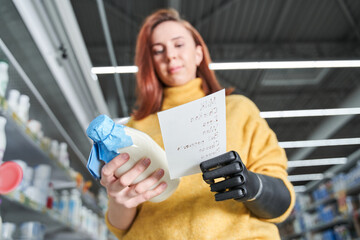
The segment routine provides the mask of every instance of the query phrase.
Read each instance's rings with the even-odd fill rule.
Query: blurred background
[[[215,73],[222,86],[235,88],[234,93],[244,95],[253,100],[277,136],[289,159],[289,179],[294,184],[298,197],[298,204],[290,219],[278,226],[284,239],[332,239],[337,236],[347,239],[359,237],[356,217],[358,202],[360,172],[357,163],[360,157],[360,0],[201,0],[196,1],[184,0],[55,0],[51,1],[39,0],[0,0],[0,58],[8,63],[9,80],[3,97],[9,101],[10,90],[14,89],[29,97],[30,106],[26,122],[32,119],[40,121],[43,135],[60,143],[66,143],[70,167],[80,174],[84,181],[90,181],[89,188],[96,196],[101,188],[98,182],[94,181],[85,167],[92,144],[85,134],[85,130],[92,119],[103,112],[115,119],[129,117],[135,105],[135,75],[134,56],[137,33],[146,16],[160,8],[174,8],[199,31],[209,48]],[[19,152],[19,138],[8,137],[8,142],[4,160],[27,158],[31,149]],[[114,72],[101,73],[103,67],[113,67],[122,66]],[[59,176],[56,189],[62,189],[64,181]]]

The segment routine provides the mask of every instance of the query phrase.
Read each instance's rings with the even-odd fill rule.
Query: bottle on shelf
[[[16,113],[18,111],[19,103],[20,93],[19,91],[15,89],[11,89],[9,92],[8,98],[7,100],[9,108],[12,112]]]
[[[9,79],[8,70],[9,66],[8,63],[2,60],[0,60],[0,97],[4,98]]]
[[[71,192],[71,194],[69,200],[69,206],[68,219],[71,224],[76,227],[80,225],[80,214],[82,205],[81,196],[80,192],[76,189],[72,189]]]
[[[57,140],[53,139],[52,141],[51,139],[50,149],[50,153],[52,156],[53,157],[56,159],[58,159],[59,155],[59,144]]]
[[[0,165],[1,165],[5,151],[6,147],[6,141],[5,126],[7,121],[5,117],[0,116]]]
[[[60,144],[59,153],[59,158],[58,156],[59,161],[63,166],[67,167],[71,166],[70,165],[69,157],[67,149],[67,144],[65,142],[61,142]]]
[[[64,221],[66,221],[67,220],[69,204],[69,192],[66,190],[62,190],[61,193],[59,201],[59,210],[61,215],[61,219]]]
[[[52,209],[54,206],[54,198],[55,198],[53,183],[51,182],[50,181],[49,185],[47,197],[46,206],[48,209]]]
[[[43,137],[42,125],[41,122],[33,119],[32,119],[28,121],[27,126],[28,128],[35,138],[36,141],[41,141]]]
[[[7,121],[5,117],[0,116],[0,194],[4,194],[8,193],[12,191],[19,185],[22,180],[23,174],[23,172],[21,168],[17,163],[10,161],[3,163],[3,159],[6,147],[6,139],[5,126]]]
[[[22,94],[19,98],[19,103],[17,111],[17,114],[19,118],[23,123],[27,123],[29,119],[29,112],[30,104],[29,97],[27,95]]]

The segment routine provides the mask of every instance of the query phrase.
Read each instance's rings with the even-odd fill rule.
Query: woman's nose
[[[166,50],[167,58],[169,61],[175,58],[176,58],[176,53],[175,49],[171,48],[169,48]]]

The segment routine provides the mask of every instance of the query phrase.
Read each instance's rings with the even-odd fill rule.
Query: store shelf
[[[296,219],[296,216],[303,214],[305,212],[314,212],[318,206],[322,205],[326,205],[337,201],[337,198],[334,193],[328,197],[317,201],[311,204],[306,208],[305,209],[295,213],[290,216],[289,217],[286,221],[291,221]],[[345,190],[347,196],[355,195],[360,193],[360,183],[358,183],[350,187],[347,187]]]
[[[321,231],[334,226],[341,224],[350,223],[351,221],[348,217],[340,216],[338,216],[331,221],[323,223],[317,224],[308,230],[307,232],[312,232],[312,233]]]
[[[52,157],[47,148],[44,148],[43,144],[28,130],[24,124],[19,121],[15,115],[8,111],[4,110],[3,104],[0,108],[0,115],[7,118],[5,130],[7,138],[7,143],[4,157],[4,161],[20,159],[25,161],[29,166],[34,167],[39,164],[48,164],[52,167],[51,181],[60,181],[70,186],[76,186],[75,181],[71,175],[71,170],[61,165],[58,160]],[[71,239],[96,239],[96,237],[80,230],[78,226],[71,226],[68,221],[62,220],[58,211],[46,208],[31,200],[18,190],[16,190],[7,195],[1,196],[2,200],[1,208],[3,221],[18,223],[17,224],[28,221],[38,221],[42,223],[46,226],[46,234],[53,236],[48,239],[53,239],[53,237],[59,235],[59,233],[64,234],[71,235]],[[104,215],[101,209],[98,205],[93,195],[89,193],[81,193],[82,204],[102,218]],[[3,99],[2,104],[4,103]]]
[[[30,221],[37,221],[42,223],[46,228],[46,234],[52,234],[53,232],[62,231],[76,232],[79,231],[75,226],[71,226],[66,220],[61,220],[60,213],[54,210],[43,207],[27,198],[23,193],[15,191],[7,195],[1,195],[2,203],[1,207],[2,213],[2,218],[8,222],[20,223]]]
[[[316,210],[316,208],[320,206],[321,205],[325,205],[336,201],[337,200],[335,196],[333,195],[332,195],[328,197],[317,201],[312,204],[304,210],[302,211],[305,212],[312,212]]]
[[[19,228],[21,223],[29,221],[38,221],[46,225],[46,233],[45,240],[64,239],[100,240],[108,232],[103,230],[101,235],[96,232],[100,229],[106,229],[103,220],[103,214],[101,209],[98,205],[94,194],[102,187],[99,182],[94,180],[86,168],[89,140],[83,132],[77,131],[81,126],[72,108],[68,104],[61,89],[57,84],[29,34],[25,34],[21,37],[14,37],[14,39],[20,39],[27,42],[27,48],[17,48],[10,40],[0,46],[0,56],[10,64],[8,90],[15,89],[31,99],[31,107],[29,113],[29,117],[40,121],[45,135],[59,141],[67,143],[70,160],[70,167],[63,166],[57,158],[50,154],[49,143],[41,140],[27,128],[26,124],[20,121],[18,117],[8,109],[6,100],[0,97],[0,116],[6,117],[5,133],[7,142],[3,161],[22,160],[30,167],[34,168],[40,164],[46,164],[51,166],[51,176],[50,181],[71,188],[78,187],[82,202],[81,219],[87,221],[81,221],[82,226],[71,226],[72,219],[63,220],[59,211],[47,208],[42,205],[30,200],[24,193],[19,191],[24,185],[9,194],[1,196],[1,216],[3,222],[14,222]],[[12,3],[9,3],[9,16],[14,13],[13,29],[20,26],[25,31],[16,31],[20,33],[27,33],[25,25],[18,14]],[[92,181],[92,185],[86,194],[83,193],[82,181]],[[23,57],[24,49],[28,50],[34,54],[26,54],[30,59]],[[23,190],[30,196],[32,191]],[[26,66],[37,66],[31,69]],[[81,181],[77,177],[81,174]],[[53,112],[54,108],[59,110]],[[95,217],[95,214],[101,217]]]
[[[359,193],[360,193],[360,183],[358,183],[354,185],[350,187],[349,186],[346,190],[346,193],[348,196],[355,195]]]
[[[354,226],[352,217],[360,215],[360,209],[357,209],[351,213],[350,216],[344,215],[346,216],[339,216],[328,222],[319,223],[306,230],[301,233],[296,233],[281,237],[284,240],[296,239],[303,238],[307,238],[308,235],[324,231],[327,229],[335,227],[335,226],[345,224],[349,226]],[[298,219],[296,218],[301,216],[301,215],[307,212],[311,213],[312,212],[316,211],[318,206],[329,204],[338,201],[338,197],[336,193],[326,198],[315,202],[311,204],[305,209],[301,211],[292,214],[286,221],[288,223]],[[360,193],[360,182],[353,185],[344,189],[346,196],[351,196],[356,195]],[[287,223],[283,223],[278,225],[280,227]]]
[[[26,161],[29,166],[33,167],[39,164],[49,164],[52,168],[52,172],[51,174],[52,180],[58,180],[67,182],[71,182],[75,181],[71,178],[69,170],[63,166],[55,159],[51,157],[49,153],[41,147],[41,143],[36,140],[31,134],[25,125],[16,120],[16,115],[12,114],[8,111],[6,111],[0,108],[0,115],[5,116],[7,120],[5,128],[7,142],[4,157],[4,161],[14,160],[18,159]]]
[[[59,220],[59,214],[55,211],[42,207],[37,203],[32,201],[28,198],[22,193],[17,191],[15,191],[7,195],[2,195],[1,198],[2,199],[1,210],[3,221],[12,222],[18,223],[28,221],[38,221],[50,226],[52,225],[56,225],[60,224]]]
[[[307,213],[311,214],[317,210],[319,206],[325,206],[332,203],[337,202],[339,205],[339,199],[342,198],[340,193],[345,193],[345,196],[357,196],[360,192],[360,183],[356,180],[352,181],[348,181],[352,184],[341,191],[334,193],[323,199],[317,201],[311,204],[308,204],[306,208],[303,210],[292,213],[292,215],[282,223],[277,225],[280,228],[284,227],[288,224],[294,224],[294,221],[299,221],[303,214]],[[305,230],[301,233],[296,233],[287,235],[282,237],[282,239],[287,239],[285,240],[303,238],[307,239],[309,235],[316,233],[322,232],[328,229],[333,228],[338,225],[346,224],[349,228],[353,229],[357,227],[354,218],[355,217],[360,215],[360,209],[357,209],[351,212],[346,212],[339,216],[328,222],[324,222],[313,225],[309,228]],[[358,232],[356,236],[359,234]]]
[[[351,219],[349,217],[343,216],[339,216],[335,218],[332,221],[320,223],[316,224],[312,227],[303,232],[299,233],[290,234],[290,235],[282,237],[283,240],[297,239],[301,237],[305,237],[308,233],[312,233],[311,234],[325,230],[329,228],[331,228],[337,225],[343,224],[347,224],[351,223]]]
[[[94,212],[101,217],[104,217],[104,214],[102,210],[98,205],[96,201],[93,197],[86,193],[84,194],[82,193],[81,195],[81,199],[83,204]]]
[[[295,233],[287,236],[285,236],[280,239],[285,240],[297,239],[302,237],[306,234],[302,233]]]
[[[25,125],[18,120],[16,116],[9,111],[4,110],[3,104],[7,102],[2,99],[1,98],[2,106],[0,104],[0,115],[7,117],[7,122],[5,128],[7,139],[7,144],[4,157],[4,161],[14,160],[18,159],[26,161],[29,166],[33,167],[39,164],[47,164],[52,167],[51,181],[60,181],[71,186],[77,186],[74,180],[71,176],[70,170],[62,165],[56,159],[52,157],[48,150],[49,149],[44,149],[43,144],[27,129]],[[82,192],[81,198],[85,206],[86,206],[92,210],[100,216],[104,215],[92,195],[88,194],[83,194]],[[22,149],[18,149],[20,145]]]
[[[45,226],[45,239],[52,239],[61,232],[62,236],[63,235],[71,236],[71,239],[80,239],[97,240],[97,236],[92,235],[84,231],[78,226],[71,225],[69,221],[62,219],[60,214],[58,211],[41,206],[27,198],[24,194],[20,192],[15,191],[9,194],[1,196],[2,202],[1,207],[2,211],[1,213],[3,218],[8,222],[20,223],[30,221],[37,221],[41,223]],[[62,239],[68,239],[67,237]]]

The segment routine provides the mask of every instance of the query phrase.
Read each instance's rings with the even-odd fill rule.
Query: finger
[[[136,184],[131,186],[129,189],[129,193],[128,193],[130,197],[134,197],[147,191],[152,187],[158,182],[160,181],[160,180],[164,175],[164,171],[163,169],[159,169],[154,172],[148,177],[140,182]]]
[[[234,174],[239,173],[243,170],[242,169],[240,162],[235,162],[230,164],[214,170],[208,172],[204,172],[203,175],[203,179],[207,182],[213,183],[212,182],[211,180],[222,177],[226,177],[231,175]]]
[[[129,170],[125,173],[119,177],[120,184],[121,184],[124,186],[128,186],[132,184],[136,178],[144,172],[149,166],[151,162],[149,158],[144,158],[139,161]]]
[[[200,165],[202,172],[205,172],[217,167],[228,164],[229,163],[235,160],[237,160],[236,159],[238,155],[236,152],[232,151],[226,153],[213,158],[203,162]],[[240,160],[240,157],[239,158]]]
[[[138,176],[145,171],[150,164],[150,159],[146,158],[139,161],[128,171],[122,175],[114,181],[108,185],[108,190],[109,194],[113,193],[117,195],[121,190],[121,195],[127,198],[130,198],[130,196],[127,196],[129,191],[129,187]]]
[[[104,165],[101,171],[101,178],[100,183],[104,186],[105,186],[110,183],[116,181],[117,179],[114,174],[117,169],[124,164],[129,160],[129,156],[127,153],[123,153],[121,154],[120,154],[114,158],[108,163]]]
[[[118,179],[115,179],[117,180],[107,185],[107,191],[108,195],[113,197],[115,196],[119,197],[120,196],[124,197],[128,199],[128,197],[126,197],[129,188],[128,186],[124,186],[120,183]]]
[[[149,190],[131,199],[131,205],[136,206],[157,196],[164,192],[167,187],[167,186],[166,182],[161,182],[160,184],[153,189],[151,190]]]
[[[239,188],[240,189],[236,189],[228,191],[221,193],[219,193],[215,194],[215,200],[217,201],[221,201],[229,199],[239,199],[245,196],[244,191],[243,189]]]
[[[244,179],[243,176],[239,175],[241,176],[236,176],[217,183],[211,184],[211,191],[214,192],[222,192],[227,190],[225,189],[228,189],[242,185],[244,183]]]

